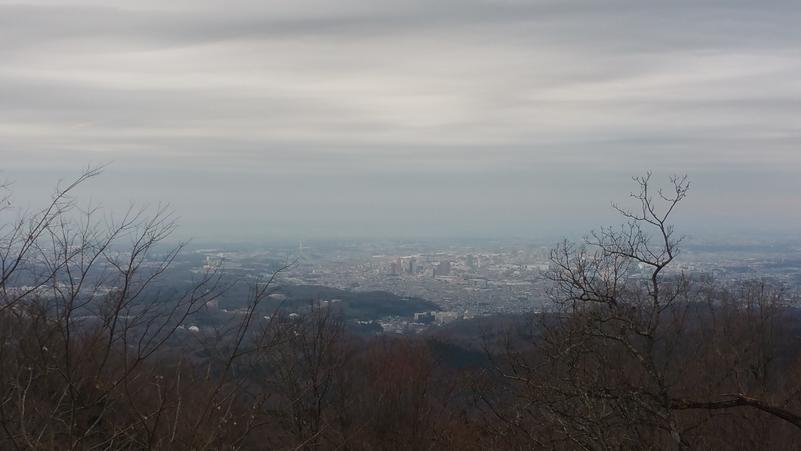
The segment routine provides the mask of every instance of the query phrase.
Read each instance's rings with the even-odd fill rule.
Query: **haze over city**
[[[801,188],[801,46],[801,6],[796,2],[713,1],[641,2],[453,0],[437,1],[191,1],[61,0],[57,1],[0,1],[0,177],[13,181],[17,203],[36,205],[58,180],[74,177],[85,165],[110,163],[103,175],[83,188],[90,198],[117,211],[132,201],[141,204],[170,203],[180,218],[180,236],[207,239],[400,238],[419,237],[533,237],[575,234],[617,220],[608,207],[610,201],[626,199],[632,177],[652,168],[660,176],[689,173],[693,191],[675,220],[687,232],[707,236],[723,232],[791,234],[801,226],[801,206],[796,194]]]
[[[0,0],[0,450],[131,450],[462,451],[801,450],[801,0]]]

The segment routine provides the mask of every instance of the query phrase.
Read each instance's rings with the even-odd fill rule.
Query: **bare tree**
[[[306,313],[289,315],[281,314],[269,327],[275,346],[267,353],[261,353],[259,357],[267,386],[281,394],[278,401],[282,411],[286,413],[287,425],[293,433],[297,449],[318,449],[326,442],[325,438],[333,432],[335,425],[329,423],[328,410],[332,406],[337,375],[348,360],[349,354],[344,341],[344,324],[341,313],[332,305],[313,301]]]
[[[174,335],[184,321],[220,294],[219,277],[214,271],[203,274],[189,288],[162,298],[153,283],[163,276],[184,245],[163,246],[176,225],[168,208],[160,208],[150,215],[143,209],[131,209],[119,220],[108,218],[97,208],[79,209],[71,195],[76,187],[99,174],[102,168],[90,168],[68,185],[58,188],[46,208],[31,214],[18,212],[16,218],[0,227],[0,322],[0,381],[0,425],[3,447],[14,449],[88,449],[94,447],[148,447],[157,429],[157,419],[165,407],[164,402],[147,402],[148,394],[164,392],[163,382],[148,364]],[[13,207],[6,202],[3,214],[13,214]]]
[[[684,272],[670,269],[680,250],[682,238],[676,235],[670,217],[689,191],[687,177],[671,177],[669,190],[654,190],[650,173],[634,179],[639,189],[631,195],[636,205],[633,209],[612,205],[627,221],[620,228],[604,228],[587,236],[581,245],[564,241],[552,251],[549,278],[553,283],[552,298],[555,311],[539,317],[538,334],[525,352],[508,345],[503,365],[498,366],[501,377],[519,388],[520,400],[510,421],[508,412],[495,411],[496,416],[540,438],[550,436],[551,443],[571,444],[583,449],[651,448],[660,449],[671,446],[681,450],[693,446],[688,437],[709,417],[687,416],[683,412],[690,410],[712,411],[740,407],[753,408],[798,427],[801,417],[786,408],[742,391],[713,392],[733,384],[732,380],[705,378],[713,374],[695,359],[714,359],[722,372],[739,371],[745,364],[742,349],[721,346],[721,341],[694,342],[733,328],[735,319],[758,320],[739,324],[737,330],[744,331],[739,344],[754,343],[753,374],[766,374],[775,348],[777,302],[769,303],[752,291],[743,295],[724,319],[720,295],[701,309],[704,292],[709,286],[692,280]],[[753,376],[739,379],[741,390],[756,387]],[[733,358],[726,363],[718,357],[725,353]],[[711,319],[718,319],[718,324],[707,323]],[[545,433],[543,424],[551,425]]]

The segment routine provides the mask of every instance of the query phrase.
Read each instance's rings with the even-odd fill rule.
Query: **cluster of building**
[[[271,257],[297,261],[281,276],[283,283],[323,285],[343,289],[363,291],[382,290],[401,296],[422,298],[436,303],[442,310],[437,312],[419,312],[412,318],[388,318],[382,326],[389,330],[415,328],[446,324],[454,320],[489,314],[526,312],[540,309],[549,300],[548,293],[551,284],[543,274],[549,270],[549,246],[527,244],[487,246],[459,245],[436,246],[413,243],[347,243],[346,245],[308,246],[271,253]],[[706,250],[689,246],[666,272],[709,276],[721,281],[740,280],[757,277],[767,277],[791,287],[801,288],[801,246],[773,251],[756,250],[748,252],[722,249]],[[203,266],[216,267],[225,260],[225,266],[248,268],[255,256],[251,250],[241,258],[235,252],[205,254]]]
[[[447,250],[429,249],[408,249],[416,251],[402,254],[390,253],[401,249],[382,249],[378,254],[369,245],[362,249],[350,249],[346,252],[332,252],[315,254],[307,246],[303,260],[285,274],[285,278],[293,283],[316,284],[348,289],[386,291],[402,296],[423,298],[435,302],[446,312],[470,312],[474,314],[511,313],[531,310],[540,307],[546,298],[542,274],[548,267],[546,248],[532,247],[522,250],[513,248],[488,250],[455,248]]]

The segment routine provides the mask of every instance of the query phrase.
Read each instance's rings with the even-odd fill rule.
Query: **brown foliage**
[[[287,315],[278,308],[263,319],[262,301],[270,294],[273,278],[253,286],[242,313],[211,333],[190,338],[181,327],[227,288],[215,271],[203,274],[183,292],[163,298],[151,287],[165,276],[181,245],[164,250],[164,242],[176,225],[163,207],[151,215],[132,209],[118,221],[102,218],[97,208],[79,209],[69,196],[74,188],[99,173],[90,169],[71,184],[58,190],[43,210],[17,216],[0,227],[0,449],[340,449],[344,450],[467,449],[793,449],[801,436],[801,346],[797,340],[801,325],[790,294],[768,283],[756,282],[725,286],[670,269],[681,248],[668,218],[688,192],[686,178],[673,178],[670,192],[652,192],[650,176],[638,178],[637,209],[618,209],[628,221],[624,227],[593,232],[582,244],[563,243],[552,252],[553,311],[535,315],[525,328],[514,328],[484,344],[490,362],[482,367],[455,368],[437,359],[434,345],[423,337],[355,337],[347,333],[341,312],[327,304],[313,302],[302,315]],[[4,202],[0,215],[16,213]]]

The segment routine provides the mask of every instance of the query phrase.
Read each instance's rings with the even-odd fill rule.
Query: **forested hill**
[[[411,317],[415,312],[440,311],[439,307],[432,302],[420,298],[408,297],[403,297],[384,291],[352,291],[317,285],[287,285],[276,288],[275,294],[285,295],[284,306],[290,309],[302,308],[311,302],[322,301],[336,302],[342,309],[348,319],[373,320],[391,316],[398,316]]]

